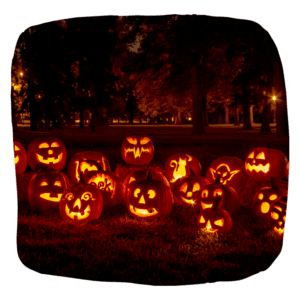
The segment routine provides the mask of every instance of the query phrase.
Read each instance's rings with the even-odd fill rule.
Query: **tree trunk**
[[[239,107],[237,104],[235,107],[235,121],[234,126],[236,126],[240,125],[240,122],[239,117],[240,119],[239,112]]]
[[[247,130],[248,129],[253,129],[251,122],[251,105],[244,105],[243,108],[243,114],[244,118],[243,118],[244,120],[243,129]]]
[[[182,125],[181,115],[181,111],[179,107],[177,110],[177,117],[175,119],[175,123],[173,124],[178,125]]]
[[[204,112],[205,120],[204,118],[205,127],[209,127],[208,118],[207,102],[207,97],[203,103],[204,108]]]
[[[85,128],[84,123],[84,112],[82,107],[80,107],[80,123],[79,128]]]
[[[262,115],[262,123],[261,127],[260,132],[271,132],[270,127],[271,108],[271,104],[268,98],[264,100],[264,105]]]
[[[13,88],[11,85],[11,106],[12,122],[13,130],[16,130],[17,128],[17,123],[16,116],[15,107],[13,95]]]
[[[274,86],[277,93],[276,108],[276,128],[277,136],[283,136],[288,137],[289,135],[288,122],[287,107],[286,94],[284,78],[282,66],[280,60],[278,60],[274,62],[273,67],[273,86]]]
[[[201,134],[205,133],[205,117],[203,109],[203,101],[205,101],[205,96],[207,95],[202,92],[204,91],[200,91],[200,86],[199,71],[196,65],[195,57],[193,62],[194,64],[191,69],[192,81],[192,89],[193,111],[193,134]]]
[[[224,105],[225,111],[225,124],[229,124],[229,109],[227,105]]]

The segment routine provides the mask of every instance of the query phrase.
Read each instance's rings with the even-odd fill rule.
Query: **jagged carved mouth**
[[[252,165],[248,163],[247,162],[246,169],[249,170],[251,173],[254,169],[254,171],[258,173],[258,172],[262,172],[266,173],[269,172],[270,166],[270,164],[269,163],[265,165],[260,164],[258,165]]]
[[[72,219],[76,220],[80,220],[88,218],[91,212],[90,206],[88,205],[85,210],[84,210],[81,212],[70,212],[70,210],[66,204],[65,209],[65,211],[68,216]]]
[[[57,193],[57,197],[50,197],[50,193],[42,193],[44,194],[40,194],[40,198],[42,198],[49,201],[55,202],[59,202],[61,199],[62,193]]]
[[[130,154],[132,151],[135,158],[140,158],[142,154],[146,152],[147,153],[151,154],[151,146],[150,148],[142,147],[135,147],[137,148],[133,147],[135,148],[129,148],[125,149],[125,158],[127,155],[129,151]]]
[[[36,154],[36,156],[39,162],[40,161],[42,163],[47,164],[54,163],[52,164],[58,163],[62,160],[63,154],[62,152],[61,154],[59,154],[57,158],[53,157],[50,157],[46,159],[42,159],[44,158],[40,155],[38,154]]]
[[[138,216],[144,217],[148,216],[152,216],[158,214],[158,212],[155,208],[149,209],[141,209],[134,207],[131,205],[130,204],[129,208],[132,213]]]

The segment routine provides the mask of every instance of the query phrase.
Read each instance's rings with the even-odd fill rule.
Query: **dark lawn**
[[[196,224],[196,216],[193,209],[185,209],[175,206],[169,218],[156,222],[146,223],[132,219],[127,213],[125,205],[105,208],[100,218],[89,224],[75,224],[63,221],[58,211],[41,214],[34,213],[27,202],[18,202],[18,251],[21,261],[30,268],[42,273],[105,281],[120,281],[161,285],[189,284],[218,281],[242,279],[268,268],[280,253],[283,238],[253,221],[249,210],[245,206],[241,210],[238,219],[234,220],[232,230],[225,236],[214,234],[207,234],[198,230]],[[282,151],[288,156],[288,138],[276,138],[274,133],[262,134],[258,133],[259,128],[249,131],[243,131],[239,128],[212,127],[207,129],[208,134],[196,136],[191,135],[191,127],[185,126],[180,127],[170,126],[161,127],[155,126],[108,126],[92,134],[89,129],[40,132],[19,131],[14,133],[14,140],[19,141],[27,148],[31,140],[43,134],[60,138],[66,145],[68,156],[64,172],[66,171],[68,162],[76,152],[84,151],[89,144],[93,141],[93,149],[104,153],[110,161],[112,171],[122,160],[120,150],[123,139],[130,134],[146,134],[153,140],[155,148],[153,163],[164,163],[169,156],[177,152],[185,152],[197,156],[202,166],[202,176],[204,176],[211,162],[218,157],[226,155],[240,157],[243,161],[251,149],[258,146],[273,147]]]

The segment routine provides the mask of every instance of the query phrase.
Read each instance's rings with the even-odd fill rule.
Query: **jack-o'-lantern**
[[[29,183],[28,190],[28,199],[31,206],[33,210],[38,211],[45,211],[54,209],[58,209],[60,200],[63,194],[69,183],[66,175],[62,173],[55,169],[51,168],[47,165],[39,164],[36,168],[36,173],[32,177]]]
[[[280,151],[275,149],[271,149],[262,147],[258,147],[253,149],[247,156],[245,163],[245,168],[248,176],[255,180],[262,181],[268,181],[272,175],[276,180],[280,180],[283,178],[286,164],[287,160],[286,156]]]
[[[53,137],[42,137],[34,140],[29,144],[28,151],[28,163],[30,167],[34,170],[36,165],[40,163],[47,165],[57,170],[61,170],[64,166],[66,161],[66,149],[62,141],[57,138]]]
[[[212,207],[202,210],[198,218],[197,223],[199,228],[204,230],[209,233],[216,233],[214,232],[223,233],[228,233],[232,227],[232,220],[230,216],[227,211],[219,207],[219,203],[223,200],[221,196],[217,196],[214,200]]]
[[[214,183],[207,185],[200,189],[195,205],[196,209],[200,211],[207,208],[211,208],[213,204],[216,197],[221,195],[222,199],[219,206],[224,209],[230,214],[231,218],[235,218],[239,211],[239,206],[238,195],[236,191],[231,186],[220,183],[221,176],[219,173]]]
[[[85,151],[83,152],[77,153],[73,156],[68,165],[67,174],[69,179],[71,183],[76,183],[80,182],[80,172],[86,173],[88,171],[110,171],[110,165],[108,160],[105,156],[105,155],[100,152],[96,151]],[[91,161],[91,160],[95,161],[99,163],[101,167],[97,169],[96,165],[86,161]]]
[[[154,148],[152,140],[148,137],[142,136],[130,136],[125,139],[122,144],[121,148],[121,152],[123,159],[127,164],[136,165],[144,165],[148,164],[152,161],[154,154]]]
[[[245,170],[245,165],[243,161],[236,157],[223,156],[225,157],[220,157],[213,161],[208,170],[205,177],[211,182],[214,182],[219,174],[221,175],[220,183],[229,185],[233,187],[237,191],[245,185],[248,179],[247,174]]]
[[[14,141],[14,156],[15,164],[16,174],[20,174],[24,172],[27,166],[27,156],[26,151],[24,147],[21,143]]]
[[[275,231],[280,234],[283,234],[284,230],[286,217],[287,204],[287,200],[286,196],[274,201],[270,209],[270,213],[268,215],[267,222],[267,226]]]
[[[188,206],[193,205],[195,202],[198,196],[200,189],[210,183],[208,180],[203,177],[199,176],[196,176],[193,170],[191,169],[189,173],[190,173],[190,175],[177,179],[171,189],[174,196],[174,198],[175,202],[181,205]]]
[[[98,188],[93,185],[82,182],[74,184],[68,188],[62,196],[61,201],[59,207],[60,213],[63,219],[66,220],[82,221],[89,222],[99,218],[102,212],[103,206],[103,201],[102,196]]]
[[[115,173],[108,171],[90,171],[85,174],[84,179],[85,183],[91,184],[97,187],[100,191],[102,195],[103,201],[103,206],[109,206],[116,205],[120,203],[124,197],[124,188],[122,183],[119,177]]]
[[[289,162],[287,162],[285,169],[285,175],[288,180],[289,177]]]
[[[168,181],[164,175],[160,172],[158,171],[154,171],[154,170],[150,168],[145,167],[141,169],[133,171],[129,174],[126,177],[123,183],[125,194],[124,198],[126,202],[127,201],[127,197],[130,189],[134,182],[142,180],[147,179],[148,173],[149,172],[151,172],[152,178],[158,180],[162,181],[165,185],[169,187],[170,185]]]
[[[165,175],[168,180],[172,184],[179,178],[190,175],[190,170],[193,170],[196,176],[200,176],[201,174],[201,167],[200,163],[197,158],[191,155],[180,153],[178,154],[174,154],[170,156],[167,160],[165,164]]]
[[[152,173],[148,171],[147,179],[142,180],[134,182],[130,189],[129,194],[127,200],[127,209],[130,214],[134,217],[138,219],[149,220],[160,218],[168,216],[171,212],[173,205],[173,200],[171,191],[169,187],[165,185],[162,181],[158,180],[152,178]]]
[[[270,180],[271,183],[271,187],[264,187],[258,190],[255,195],[254,198],[252,206],[252,214],[254,218],[258,221],[264,223],[262,224],[266,224],[267,219],[271,206],[274,202],[274,201],[279,199],[282,197],[282,193],[281,189],[279,189],[273,177],[271,177]]]

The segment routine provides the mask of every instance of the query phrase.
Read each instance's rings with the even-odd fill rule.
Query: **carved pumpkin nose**
[[[278,224],[281,226],[283,222],[279,221]]]
[[[49,149],[48,152],[49,155],[52,155],[53,154],[53,150],[51,149]]]
[[[254,165],[256,161],[255,160],[254,158],[252,162]]]
[[[81,202],[79,198],[75,201],[75,202],[73,206],[74,209],[76,207],[77,205],[80,210],[81,208]]]
[[[192,197],[192,192],[190,191],[189,192],[188,191],[186,195],[188,196],[186,197]]]
[[[145,204],[145,200],[143,195],[142,195],[138,203],[141,204]]]
[[[211,229],[211,224],[209,219],[206,226],[207,229]]]

